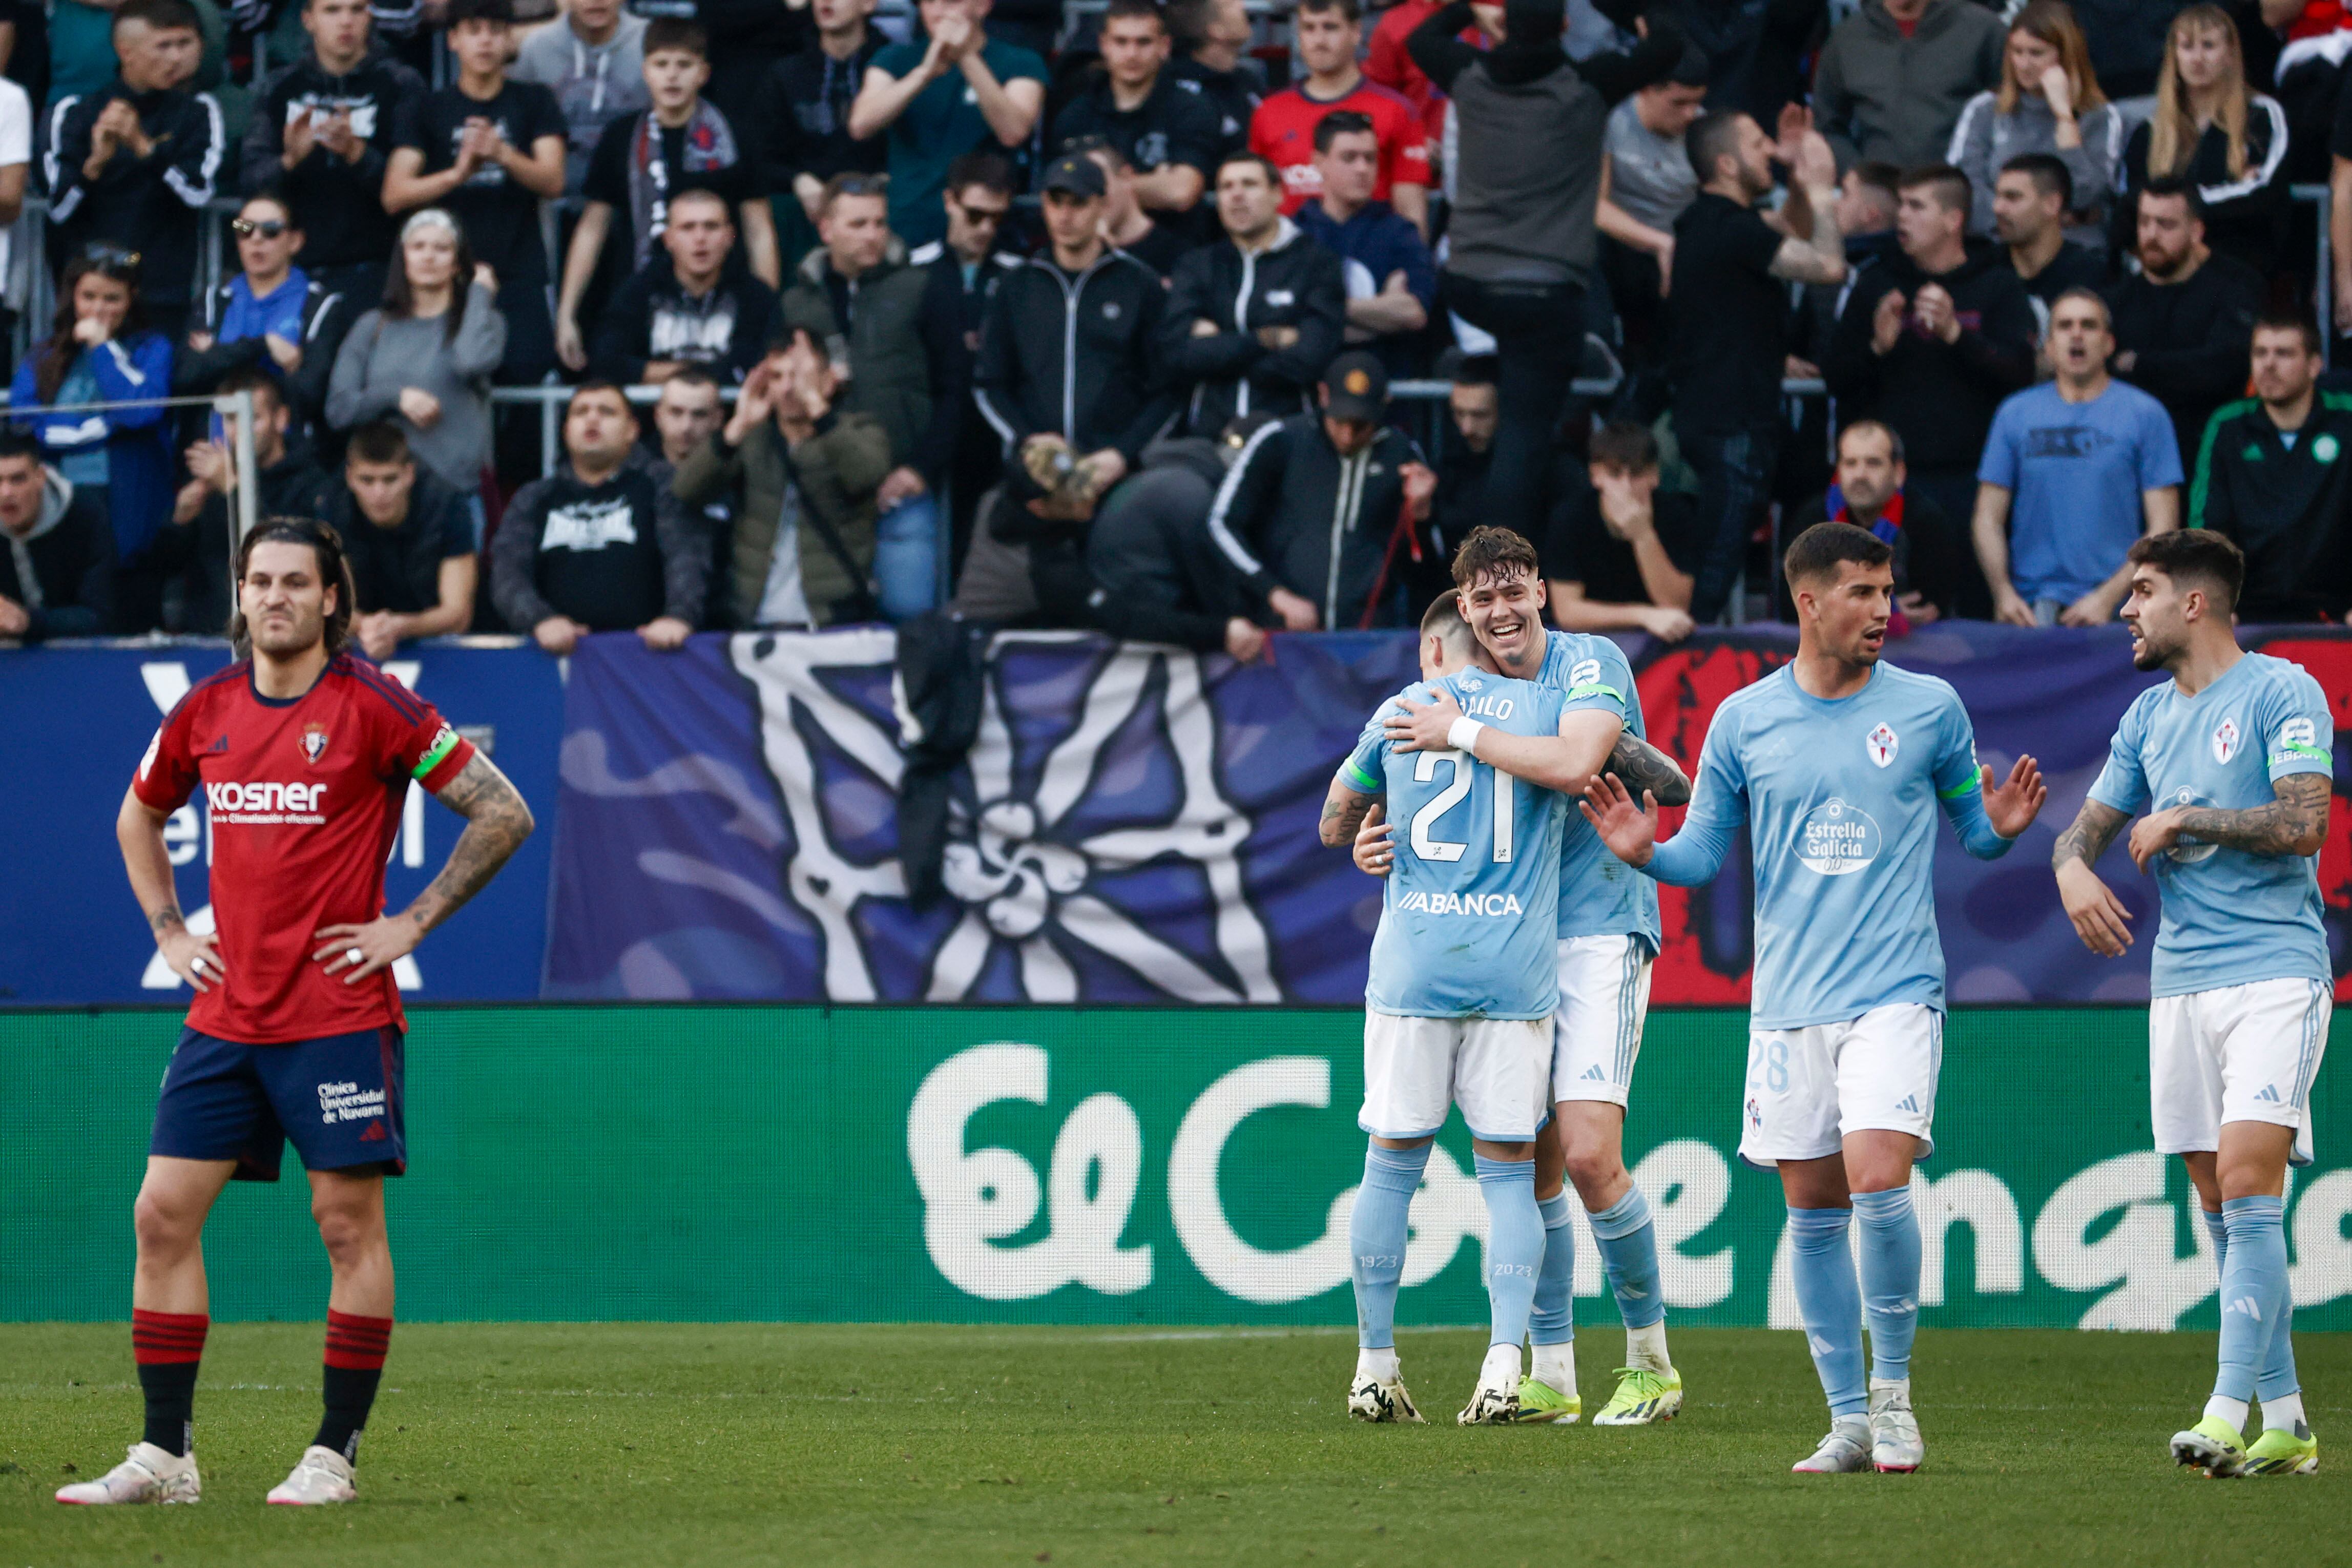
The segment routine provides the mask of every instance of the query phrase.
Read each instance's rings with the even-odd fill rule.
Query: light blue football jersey
[[[1612,853],[1571,804],[1564,823],[1557,936],[1561,937],[1632,934],[1643,936],[1654,954],[1660,947],[1661,929],[1656,885]],[[1646,737],[1634,675],[1622,651],[1608,637],[1555,631],[1547,633],[1547,651],[1537,683],[1564,693],[1563,712],[1596,710],[1616,714],[1635,737]]]
[[[1972,855],[1995,859],[2010,847],[1985,816],[1970,720],[1949,684],[1880,663],[1861,692],[1830,701],[1805,693],[1788,664],[1724,701],[1710,723],[1690,811],[1680,831],[1660,846],[1646,870],[1661,880],[1691,886],[1714,879],[1742,821],[1749,826],[1755,880],[1755,948],[1751,1010],[1754,1028],[1786,1029],[1847,1021],[1880,1006],[1909,1002],[1944,1009],[1946,971],[1934,911],[1932,860],[1939,800]]]
[[[2125,714],[2090,797],[2128,815],[2185,804],[2238,810],[2267,805],[2274,799],[2273,781],[2295,773],[2333,774],[2333,722],[2327,699],[2315,679],[2296,664],[2259,653],[2247,653],[2207,688],[2189,697],[2169,678],[2142,694]],[[2259,855],[2186,838],[2155,862],[2162,914],[2152,957],[2151,993],[2159,998],[2278,978],[2333,980],[2316,872],[2317,857]]]
[[[1562,823],[1571,806],[1567,796],[1507,775],[1461,751],[1396,752],[1386,738],[1381,719],[1396,706],[1394,698],[1373,716],[1340,772],[1343,781],[1361,794],[1384,793],[1388,819],[1396,825],[1394,870],[1385,880],[1382,914],[1371,949],[1366,1001],[1372,1011],[1402,1016],[1542,1019],[1553,1011],[1557,991],[1555,910],[1558,900]],[[1564,697],[1558,690],[1473,669],[1407,688],[1404,695],[1424,702],[1438,689],[1450,690],[1466,715],[1504,732],[1525,736],[1556,736]]]

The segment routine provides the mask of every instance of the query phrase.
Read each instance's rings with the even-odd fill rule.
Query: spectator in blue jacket
[[[248,196],[230,224],[241,269],[205,298],[184,345],[174,348],[173,390],[183,395],[212,392],[232,372],[247,365],[264,368],[288,392],[286,404],[299,426],[322,416],[328,383],[341,338],[355,310],[296,264],[306,240],[285,199],[274,193]]]
[[[168,397],[173,353],[169,340],[147,329],[138,297],[138,258],[107,243],[93,243],[73,257],[63,270],[52,332],[20,365],[11,385],[11,406],[34,434],[52,467],[109,516],[118,560],[116,628],[134,634],[161,625],[163,573],[144,557],[172,508],[171,459],[161,405],[80,412],[46,413],[47,407]]]
[[[1341,257],[1347,290],[1345,342],[1376,352],[1392,377],[1410,372],[1411,340],[1426,326],[1435,298],[1436,278],[1430,250],[1414,225],[1372,196],[1380,169],[1380,138],[1369,115],[1341,109],[1326,115],[1315,129],[1314,162],[1321,176],[1322,196],[1301,206],[1295,221],[1306,236]]]

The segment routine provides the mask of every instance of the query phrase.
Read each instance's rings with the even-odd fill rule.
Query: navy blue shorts
[[[308,1171],[372,1169],[397,1176],[405,1171],[402,1099],[403,1035],[389,1027],[284,1044],[256,1045],[227,1041],[184,1028],[161,1087],[150,1154],[190,1160],[236,1160],[236,1180],[278,1180],[284,1142],[290,1140]]]

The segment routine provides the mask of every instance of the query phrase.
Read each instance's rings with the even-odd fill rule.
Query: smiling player
[[[1916,1470],[1925,1455],[1908,1385],[1920,1282],[1921,1239],[1908,1188],[1913,1160],[1929,1156],[1945,999],[1945,968],[1933,909],[1932,862],[1938,803],[1972,856],[1998,859],[2036,816],[2045,795],[2033,758],[2021,757],[1999,789],[1977,762],[1969,716],[1948,684],[1880,663],[1893,599],[1892,549],[1858,527],[1827,522],[1807,529],[1789,546],[1784,565],[1801,628],[1796,660],[1724,701],[1709,727],[1691,808],[1681,832],[1657,844],[1654,803],[1644,810],[1613,777],[1598,780],[1581,810],[1614,854],[1659,880],[1687,887],[1713,881],[1743,820],[1749,825],[1756,882],[1753,997],[1740,1157],[1751,1165],[1778,1167],[1783,1183],[1796,1292],[1833,1427],[1796,1471]],[[1859,1281],[1847,1232],[1857,1209],[1862,1218]],[[1874,1374],[1865,1392],[1861,1347],[1867,1312]]]
[[[2225,537],[2201,528],[2148,538],[2132,546],[2124,619],[2132,629],[2134,666],[2172,676],[2137,697],[2115,733],[2109,760],[2053,854],[2062,902],[2087,947],[2117,957],[2131,945],[2127,913],[2091,868],[2135,811],[2157,805],[2129,833],[2130,858],[2158,880],[2163,913],[2152,956],[2149,1077],[2156,1148],[2183,1157],[2221,1269],[2219,1375],[2200,1421],[2170,1440],[2174,1460],[2217,1477],[2315,1472],[2318,1445],[2307,1424],[2293,1353],[2283,1198],[2286,1165],[2312,1162],[2308,1098],[2326,1048],[2332,1008],[2332,970],[2315,868],[2327,825],[2334,762],[2331,710],[2319,684],[2296,664],[2239,648],[2231,619],[2243,579],[2244,557]],[[2260,1396],[2264,1431],[2249,1449],[2242,1439],[2251,1399]]]
[[[283,1143],[292,1141],[310,1177],[313,1213],[331,1263],[321,1425],[295,1469],[267,1499],[284,1505],[342,1502],[354,1497],[352,1461],[381,1376],[394,1302],[382,1178],[405,1170],[400,1057],[404,1019],[390,967],[488,882],[532,829],[530,810],[507,779],[425,703],[347,651],[354,602],[352,576],[334,530],[312,520],[268,519],[247,538],[237,553],[237,607],[229,632],[244,657],[195,685],[163,722],[121,807],[117,829],[131,883],[169,967],[196,993],[160,1092],[147,1168],[134,1209],[133,1350],[146,1406],[144,1437],[106,1477],[59,1490],[60,1503],[198,1502],[191,1411],[209,1310],[201,1235],[208,1211],[229,1179],[277,1180]],[[468,820],[443,871],[405,912],[383,914],[383,875],[412,779]],[[217,934],[192,933],[179,910],[163,825],[200,784],[205,792],[214,851],[209,883]]]

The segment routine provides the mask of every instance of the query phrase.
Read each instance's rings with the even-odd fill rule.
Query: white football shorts
[[[1562,938],[1558,945],[1558,1001],[1554,1018],[1551,1092],[1554,1102],[1597,1101],[1625,1106],[1640,1047],[1650,991],[1653,960],[1648,942],[1636,936],[1609,935]]]
[[[2332,1009],[2332,988],[2325,982],[2303,978],[2277,978],[2152,1000],[2150,1014],[2150,1077],[2152,1127],[2159,1154],[2217,1151],[2221,1124],[2234,1121],[2263,1122],[2297,1129],[2291,1163],[2308,1166],[2314,1158],[2308,1097],[2326,1049]]]
[[[1867,1129],[1908,1132],[1919,1139],[1918,1159],[1933,1155],[1931,1128],[1940,1063],[1944,1016],[1923,1003],[1901,1003],[1875,1008],[1851,1021],[1794,1029],[1752,1030],[1748,1059],[1739,1157],[1752,1166],[1773,1167],[1780,1161],[1822,1158],[1840,1152],[1844,1135]]]
[[[1507,1019],[1397,1016],[1367,1010],[1365,1017],[1365,1095],[1359,1125],[1374,1136],[1402,1140],[1433,1135],[1444,1125],[1450,1105],[1458,1105],[1475,1137],[1496,1143],[1531,1142],[1549,1118],[1551,1019]]]

